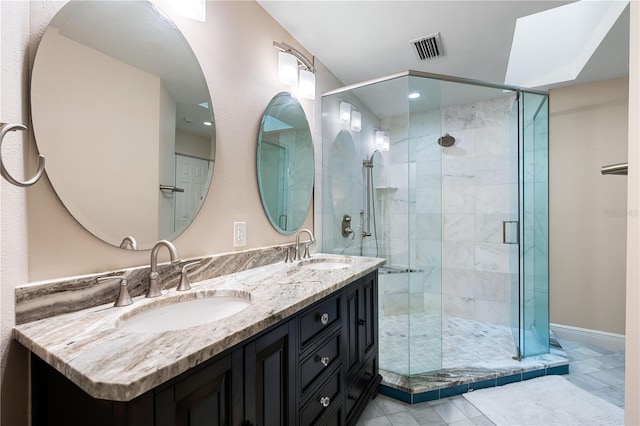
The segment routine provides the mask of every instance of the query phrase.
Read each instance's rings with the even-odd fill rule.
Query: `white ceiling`
[[[504,82],[517,17],[518,18],[570,3],[566,1],[375,1],[308,1],[258,0],[259,4],[297,40],[341,80],[348,85],[408,70],[415,70],[497,83]],[[629,8],[627,7],[576,80],[537,88],[544,89],[596,81],[628,75],[629,27]],[[445,55],[431,60],[419,61],[408,41],[440,32]]]

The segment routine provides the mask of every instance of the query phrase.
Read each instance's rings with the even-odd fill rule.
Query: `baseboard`
[[[625,335],[571,326],[551,323],[550,328],[557,338],[573,341],[581,343],[599,346],[612,350],[620,351],[624,351],[625,347]]]

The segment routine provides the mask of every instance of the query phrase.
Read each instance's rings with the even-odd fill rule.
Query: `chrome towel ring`
[[[1,146],[5,135],[10,131],[23,130],[27,130],[27,127],[21,124],[16,124],[0,123],[0,171],[2,175],[6,180],[15,185],[21,187],[29,187],[36,183],[41,177],[44,171],[45,159],[43,155],[38,155],[37,169],[35,175],[31,178],[25,181],[21,181],[13,177],[4,166],[4,162],[2,161],[1,150]]]

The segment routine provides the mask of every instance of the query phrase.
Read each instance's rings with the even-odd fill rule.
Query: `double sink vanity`
[[[165,281],[163,295],[154,298],[134,297],[134,304],[114,308],[113,302],[65,313],[52,312],[44,308],[64,296],[73,299],[91,296],[77,283],[95,281],[95,276],[77,277],[65,290],[64,283],[36,283],[16,290],[17,313],[27,321],[14,327],[14,338],[32,352],[33,424],[152,425],[188,424],[267,425],[354,424],[379,384],[377,326],[377,269],[384,259],[316,254],[310,258],[290,263],[280,261],[255,267],[265,262],[259,249],[202,259],[189,291],[177,291],[171,281]],[[210,273],[219,265],[231,265],[238,270]],[[55,315],[37,319],[38,306]],[[163,274],[168,275],[177,269],[165,265]],[[133,277],[141,271],[130,270],[123,273]],[[117,280],[111,281],[111,295],[116,289]]]
[[[32,70],[31,107],[38,150],[46,157],[49,182],[71,215],[99,240],[126,250],[152,250],[149,266],[28,284],[16,288],[16,323],[12,336],[31,352],[32,425],[269,425],[354,424],[379,384],[378,364],[377,271],[384,259],[328,255],[301,256],[299,236],[294,246],[269,247],[157,265],[157,250],[162,242],[174,258],[171,241],[188,228],[204,203],[213,175],[217,143],[213,105],[202,68],[181,30],[150,2],[112,1],[70,2],[61,7],[42,36]],[[261,201],[268,220],[279,234],[294,235],[307,220],[312,199],[315,161],[311,130],[302,104],[288,92],[275,93],[262,118],[258,132],[256,167]],[[72,158],[93,158],[100,153],[100,168],[89,161],[68,161]],[[201,180],[193,181],[182,171],[194,169]],[[100,196],[99,202],[87,195],[87,188]],[[135,180],[122,170],[137,170]],[[95,101],[100,107],[89,107],[87,100]],[[87,138],[87,129],[100,129]]]

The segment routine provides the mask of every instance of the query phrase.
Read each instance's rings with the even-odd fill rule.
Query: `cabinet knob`
[[[318,356],[317,358],[318,362],[319,362],[325,366],[325,367],[329,365],[330,362],[330,358],[328,357],[322,357]]]
[[[358,323],[360,326],[364,326],[366,324],[366,320],[364,319],[360,319],[359,318]]]
[[[365,371],[364,374],[367,377],[372,377],[373,375],[374,374],[368,371]]]
[[[327,313],[322,313],[320,317],[320,321],[322,325],[327,325],[329,321],[329,314]]]
[[[349,400],[356,400],[357,398],[356,396],[349,394],[348,397]]]
[[[320,400],[321,405],[326,408],[327,407],[330,405],[330,397],[321,397]]]

